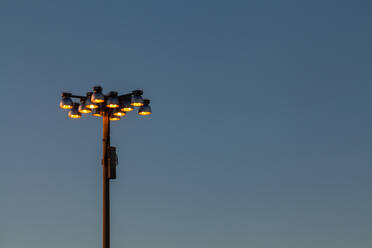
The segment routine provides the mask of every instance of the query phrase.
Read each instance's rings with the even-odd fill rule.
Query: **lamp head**
[[[106,107],[111,108],[118,108],[120,105],[118,97],[118,93],[115,91],[111,91],[109,94],[109,96],[107,100]]]
[[[81,118],[81,113],[78,111],[79,105],[78,103],[73,103],[73,106],[71,110],[69,111],[68,116],[73,119],[76,119]]]
[[[129,112],[134,110],[134,107],[132,106],[130,101],[126,101],[122,104],[121,109],[121,110],[125,112]]]
[[[126,112],[119,109],[116,109],[113,113],[114,116],[118,116],[121,117],[126,115]]]
[[[59,105],[61,107],[59,108],[66,109],[72,109],[73,107],[73,103],[71,99],[71,95],[73,94],[67,92],[63,92],[61,96],[62,96],[62,98]]]
[[[132,92],[131,105],[137,107],[143,106],[143,101],[142,97],[143,91],[141,90],[135,90],[133,91]]]
[[[98,117],[102,117],[103,116],[100,108],[97,108],[92,110],[92,115]]]
[[[120,117],[119,116],[111,115],[110,114],[109,120],[112,121],[116,121],[120,120]]]
[[[87,108],[86,107],[86,99],[81,99],[80,105],[78,109],[78,111],[81,113],[86,113],[84,114],[89,113],[91,112],[91,109]]]
[[[85,103],[86,108],[91,109],[95,109],[99,107],[100,106],[96,103],[93,103],[91,100],[93,93],[94,92],[88,92],[87,95]]]
[[[148,99],[144,99],[143,102],[143,106],[140,107],[138,113],[140,115],[148,115],[152,114],[152,112],[151,108],[149,104],[150,104],[150,100]]]
[[[91,102],[94,103],[103,103],[105,100],[105,98],[102,92],[102,87],[100,86],[97,86],[93,87],[93,93],[91,97]]]

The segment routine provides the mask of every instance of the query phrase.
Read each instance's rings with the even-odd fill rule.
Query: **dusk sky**
[[[313,1],[282,0],[222,1],[215,0],[101,1],[31,1],[1,0],[0,5],[0,99],[2,117],[0,124],[0,248],[101,248],[102,165],[102,120],[89,115],[74,121],[58,105],[62,91],[83,94],[100,84],[106,93],[112,89],[124,94],[138,88],[151,100],[153,116],[140,116],[132,112],[111,126],[111,144],[117,147],[119,160],[117,180],[111,182],[111,248],[371,248],[372,242],[372,1],[317,0]]]

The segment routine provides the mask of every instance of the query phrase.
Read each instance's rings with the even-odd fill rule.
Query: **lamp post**
[[[73,95],[68,92],[63,92],[59,107],[63,109],[69,109],[68,116],[73,119],[81,118],[82,114],[86,114],[90,113],[94,116],[103,118],[103,155],[102,159],[103,173],[103,190],[102,223],[103,227],[102,232],[102,248],[110,248],[110,180],[116,179],[116,170],[117,162],[116,148],[110,145],[110,121],[115,121],[119,120],[134,108],[139,106],[138,115],[150,115],[152,112],[149,104],[150,100],[142,98],[143,90],[135,90],[130,93],[122,95],[118,95],[117,91],[112,91],[105,95],[102,91],[102,87],[98,86],[94,86],[93,92],[87,92],[86,96]],[[71,99],[79,99],[81,103],[73,102]]]

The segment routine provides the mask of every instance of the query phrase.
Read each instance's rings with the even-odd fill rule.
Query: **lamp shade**
[[[132,95],[131,105],[134,106],[138,107],[143,106],[143,100],[141,95]]]
[[[72,109],[73,107],[73,103],[70,97],[63,97],[60,102],[59,106],[61,107],[59,108],[66,109]]]
[[[102,117],[101,109],[99,108],[94,109],[92,111],[92,115],[98,117]]]
[[[109,121],[116,121],[120,120],[120,117],[119,116],[111,115],[109,119],[111,120]]]
[[[109,108],[118,108],[120,105],[119,100],[117,96],[117,92],[110,92],[109,96],[107,100],[106,105]]]
[[[130,102],[127,102],[123,103],[123,104],[121,108],[121,110],[125,112],[129,112],[134,110],[134,108],[131,104]]]
[[[102,93],[102,87],[98,86],[95,86],[93,89],[93,93],[91,97],[91,102],[94,103],[103,103],[105,100],[104,95]]]
[[[73,119],[81,118],[81,114],[78,110],[79,106],[79,104],[75,103],[73,104],[73,108],[69,111],[68,116]]]
[[[126,114],[126,112],[118,109],[114,111],[113,114],[115,116],[119,116],[119,117],[127,115]]]
[[[85,101],[82,101],[80,104],[79,109],[78,107],[78,111],[81,113],[86,113],[84,114],[89,113],[91,112],[91,109],[87,108],[86,107]]]
[[[94,103],[91,101],[92,93],[93,92],[89,92],[87,95],[87,97],[85,103],[85,107],[89,109],[95,109],[99,107],[100,106],[96,103]]]
[[[138,114],[141,115],[148,115],[152,114],[152,111],[150,105],[149,106],[150,100],[146,99],[143,101],[144,105],[139,108]]]

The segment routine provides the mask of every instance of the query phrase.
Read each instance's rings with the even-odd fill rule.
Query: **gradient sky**
[[[309,1],[284,0],[226,1],[209,0],[107,1],[26,1],[2,0],[0,4],[0,75],[2,116],[0,124],[0,147],[1,155],[0,178],[0,247],[9,248],[89,248],[101,246],[101,120],[91,117],[72,121],[58,106],[61,92],[65,90],[82,95],[94,85],[102,85],[105,91],[117,90],[122,94],[140,87],[152,101],[153,116],[141,117],[133,113],[112,125],[112,144],[118,148],[119,163],[117,180],[112,183],[112,248],[370,248],[372,244],[372,130],[372,32],[372,1],[333,0]]]

